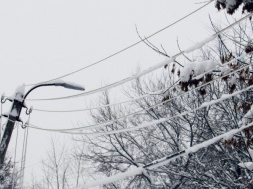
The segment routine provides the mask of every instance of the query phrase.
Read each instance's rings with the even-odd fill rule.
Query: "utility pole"
[[[8,146],[10,141],[14,126],[16,121],[19,121],[19,117],[23,106],[23,100],[24,94],[21,93],[23,92],[18,91],[17,93],[16,91],[15,97],[12,101],[12,106],[10,112],[8,116],[8,120],[2,137],[0,147],[0,170],[1,168],[2,170],[4,161]]]
[[[11,137],[14,127],[16,121],[20,121],[20,114],[22,110],[23,107],[25,107],[24,104],[26,98],[31,91],[39,87],[48,86],[59,86],[70,89],[84,91],[84,87],[78,85],[67,83],[60,81],[59,82],[49,83],[45,83],[36,85],[29,90],[25,93],[24,92],[24,86],[21,87],[16,90],[14,99],[10,99],[8,100],[12,101],[12,106],[9,115],[5,115],[5,117],[8,117],[7,123],[1,140],[0,149],[0,171],[3,167],[4,161],[7,150]]]

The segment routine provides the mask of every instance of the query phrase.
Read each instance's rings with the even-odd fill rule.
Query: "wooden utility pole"
[[[16,121],[19,121],[19,117],[23,106],[23,97],[24,95],[20,92],[16,92],[15,97],[13,100],[12,106],[10,111],[8,117],[7,123],[5,128],[4,133],[1,140],[0,149],[0,169],[2,169],[7,149],[10,141],[14,126]]]

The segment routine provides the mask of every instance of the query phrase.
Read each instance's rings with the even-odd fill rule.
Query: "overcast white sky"
[[[161,0],[157,1],[151,0],[126,1],[120,0],[75,0],[51,1],[47,0],[39,1],[25,0],[23,1],[0,1],[0,60],[1,64],[0,83],[0,93],[5,92],[6,95],[12,95],[18,85],[41,82],[67,73],[88,65],[97,61],[138,41],[138,36],[135,30],[136,24],[141,35],[148,36],[203,5],[197,0]],[[139,64],[143,70],[165,59],[152,51],[142,43],[135,47],[95,66],[64,79],[64,80],[78,83],[85,86],[88,91],[130,76]],[[157,46],[163,45],[168,53],[172,55],[178,52],[176,41],[178,36],[182,49],[186,48],[211,35],[208,13],[212,16],[215,22],[224,16],[223,12],[218,14],[212,2],[209,6],[183,21],[151,38],[150,41]],[[85,122],[86,118],[83,113],[56,114],[33,112],[31,116],[31,123],[42,127],[53,128],[76,126],[76,122]],[[38,162],[45,156],[45,152],[48,148],[48,141],[50,137],[50,133],[30,129],[26,165],[31,165]],[[93,98],[81,98],[67,100],[40,102],[27,102],[28,106],[44,109],[79,109],[85,107],[85,100],[88,104]],[[53,87],[37,89],[30,94],[28,98],[46,98],[62,96],[79,93],[77,92]],[[41,167],[37,165],[29,168],[26,173],[26,181],[28,181],[32,170],[36,172]],[[18,149],[18,160],[21,155],[21,139]],[[3,108],[7,111],[10,107],[10,103],[5,103]],[[65,140],[70,142],[70,138],[66,135]],[[12,143],[17,135],[13,134]],[[10,152],[14,149],[12,144]],[[27,117],[23,116],[25,122]]]

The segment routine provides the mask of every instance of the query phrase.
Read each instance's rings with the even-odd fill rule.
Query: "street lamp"
[[[23,90],[17,90],[15,94],[15,98],[13,100],[12,107],[10,113],[9,113],[7,122],[3,136],[1,140],[0,149],[0,169],[2,169],[6,153],[10,140],[13,130],[14,126],[16,121],[20,121],[20,115],[21,111],[24,106],[24,102],[26,98],[30,92],[39,87],[50,86],[59,86],[70,89],[75,90],[79,90],[83,91],[86,90],[82,87],[75,84],[67,83],[60,81],[61,82],[47,83],[39,84],[33,87],[24,94]]]

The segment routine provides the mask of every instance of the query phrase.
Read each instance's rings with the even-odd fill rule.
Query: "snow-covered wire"
[[[207,38],[198,43],[183,51],[176,54],[170,58],[157,64],[154,66],[142,71],[141,72],[134,75],[110,84],[103,87],[92,90],[87,92],[81,93],[74,95],[60,97],[52,98],[30,99],[26,99],[26,101],[34,101],[53,100],[61,100],[65,99],[74,98],[82,96],[86,96],[89,95],[108,90],[109,89],[114,88],[118,86],[122,85],[125,83],[133,80],[143,76],[156,70],[159,68],[163,67],[163,66],[175,61],[176,58],[184,53],[189,53],[200,48],[213,40],[220,34],[237,24],[253,15],[253,13],[251,13],[238,20],[226,27]]]
[[[216,143],[217,142],[221,140],[225,140],[232,137],[235,134],[242,131],[243,130],[253,126],[253,122],[249,124],[236,129],[233,129],[227,132],[200,143],[190,147],[185,150],[183,150],[171,155],[163,157],[163,158],[155,160],[152,162],[144,166],[136,167],[123,173],[120,173],[113,176],[102,179],[96,180],[91,182],[87,182],[84,186],[72,188],[73,189],[80,189],[89,188],[102,185],[107,184],[121,180],[131,176],[134,176],[142,174],[145,170],[153,170],[159,167],[163,166],[180,157],[191,153],[194,153],[203,148],[205,148]]]
[[[147,94],[143,95],[139,97],[124,101],[116,103],[108,104],[100,106],[93,107],[87,108],[78,109],[66,110],[55,110],[43,109],[33,108],[33,111],[47,112],[52,113],[64,113],[73,112],[88,111],[102,108],[111,107],[124,104],[129,103],[140,100],[141,99],[148,97],[153,94]],[[156,91],[159,92],[163,92],[163,90],[159,90],[161,91]]]
[[[91,135],[100,136],[105,135],[116,134],[124,132],[128,132],[138,130],[144,128],[161,123],[171,120],[175,118],[183,116],[201,109],[218,103],[232,97],[237,95],[248,90],[253,88],[253,86],[250,86],[242,90],[237,91],[231,94],[222,95],[222,97],[216,100],[213,100],[209,102],[205,102],[200,106],[194,109],[188,110],[174,116],[166,117],[168,118],[163,118],[153,121],[138,125],[138,126],[127,128],[116,130],[104,132],[88,133],[84,133],[68,132],[60,131],[63,133],[79,135]]]
[[[224,75],[220,77],[213,79],[213,80],[196,87],[186,92],[181,93],[176,96],[164,101],[149,107],[135,112],[133,112],[129,114],[123,116],[116,119],[105,122],[98,124],[85,126],[76,128],[66,129],[52,129],[52,131],[66,131],[77,130],[90,129],[100,127],[107,125],[113,124],[113,123],[126,118],[130,116],[132,116],[143,111],[146,111],[151,109],[162,105],[176,99],[181,97],[187,94],[188,94],[193,91],[199,89],[212,83],[220,79],[224,78],[228,76],[244,69],[250,66],[251,65],[247,65],[243,67],[242,67]]]
[[[143,42],[143,40],[140,40],[120,50],[102,59],[87,66],[81,68],[72,72],[66,74],[49,80],[37,83],[32,84],[28,84],[24,86],[30,86],[37,85],[37,84],[50,82],[58,79],[62,79],[63,78],[77,73],[88,68],[98,64],[115,56],[137,45]],[[181,18],[172,23],[165,27],[146,37],[146,39],[148,39],[165,30],[180,22],[190,16],[194,14],[208,5],[215,0],[210,0],[209,2],[193,11],[187,14]]]
[[[39,127],[32,124],[27,125],[29,126],[29,127],[41,130],[59,132],[68,134],[85,135],[94,135],[98,136],[103,135],[114,134],[119,133],[132,131],[147,127],[153,125],[161,123],[187,114],[209,106],[218,103],[234,96],[253,88],[253,86],[250,86],[246,88],[235,92],[231,94],[224,95],[223,94],[221,98],[207,102],[205,102],[200,106],[194,109],[189,110],[173,116],[167,118],[163,118],[153,121],[139,125],[139,126],[122,129],[111,131],[105,132],[87,133],[83,133],[77,132],[79,133],[73,132],[69,132],[67,131],[79,130],[92,129],[108,125],[112,124],[119,120],[120,119],[113,120],[106,122],[94,125],[81,127],[77,128],[65,129],[48,129]],[[246,69],[244,68],[249,66],[249,65],[242,68],[240,69]],[[164,101],[162,104],[165,103]],[[152,109],[154,107],[153,105]],[[225,77],[227,76],[222,76]],[[149,109],[151,108],[150,106]],[[127,117],[122,117],[125,118]]]
[[[34,111],[46,112],[53,113],[64,113],[73,112],[88,111],[92,110],[97,109],[108,107],[114,107],[112,106],[122,105],[122,104],[134,102],[144,98],[148,97],[152,95],[160,95],[165,92],[169,91],[174,85],[170,86],[166,89],[164,89],[156,91],[149,93],[146,94],[132,99],[116,103],[108,104],[100,106],[87,108],[78,109],[66,110],[55,110],[43,109],[33,108]],[[244,55],[239,57],[238,57],[231,60],[230,61],[220,65],[217,67],[223,67],[227,65],[232,64],[233,62],[242,58],[244,58],[248,55]],[[209,70],[204,72],[200,75],[196,77],[192,78],[195,79],[205,75],[206,74],[213,72],[216,68],[213,68]]]
[[[26,169],[32,167],[33,167],[42,163],[42,161],[40,161],[40,162],[32,164],[33,165],[28,165],[23,168]],[[71,148],[70,150],[67,150],[63,152],[66,153],[72,150]],[[34,127],[33,124],[32,127]],[[38,128],[37,125],[36,127]],[[72,134],[71,132],[70,134]],[[184,113],[185,113],[185,112],[184,111]],[[28,126],[29,128],[29,125]],[[49,159],[49,158],[48,157],[48,159]]]

